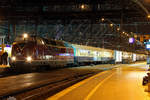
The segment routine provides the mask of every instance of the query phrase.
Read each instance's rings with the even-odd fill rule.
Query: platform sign
[[[129,43],[134,43],[134,38],[129,38]]]

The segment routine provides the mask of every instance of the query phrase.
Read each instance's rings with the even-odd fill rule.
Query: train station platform
[[[8,65],[0,65],[0,68],[7,68],[11,66]]]
[[[142,84],[142,80],[143,78],[146,74],[148,68],[146,65],[146,63],[138,63],[134,64],[126,65],[121,65],[120,67],[112,69],[112,70],[105,71],[95,75],[72,86],[48,98],[47,100],[150,100],[150,93],[146,92],[146,90],[147,86],[143,86]]]
[[[8,65],[0,65],[0,77],[1,75],[1,74],[5,72],[5,70],[6,72],[9,67],[10,69],[10,66]]]

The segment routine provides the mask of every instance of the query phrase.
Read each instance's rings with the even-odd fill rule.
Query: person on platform
[[[2,64],[7,65],[8,63],[8,53],[6,52],[4,52],[2,56]]]

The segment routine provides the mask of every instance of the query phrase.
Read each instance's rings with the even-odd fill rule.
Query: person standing
[[[8,53],[6,52],[4,52],[2,56],[2,64],[7,65],[8,63]]]

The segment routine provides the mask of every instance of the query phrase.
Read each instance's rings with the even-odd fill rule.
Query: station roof
[[[1,15],[0,13],[1,20],[14,20],[12,21],[19,20],[36,20],[40,21],[40,19],[48,20],[60,19],[65,19],[69,20],[76,19],[89,19],[94,21],[92,22],[97,22],[97,18],[98,19],[103,17],[111,19],[115,22],[118,23],[120,23],[121,19],[124,23],[131,23],[137,21],[142,21],[147,19],[145,17],[147,13],[144,10],[143,5],[147,9],[149,10],[147,6],[147,3],[143,3],[143,1],[133,0],[1,0],[0,3],[0,9]],[[148,0],[143,0],[146,1]]]

